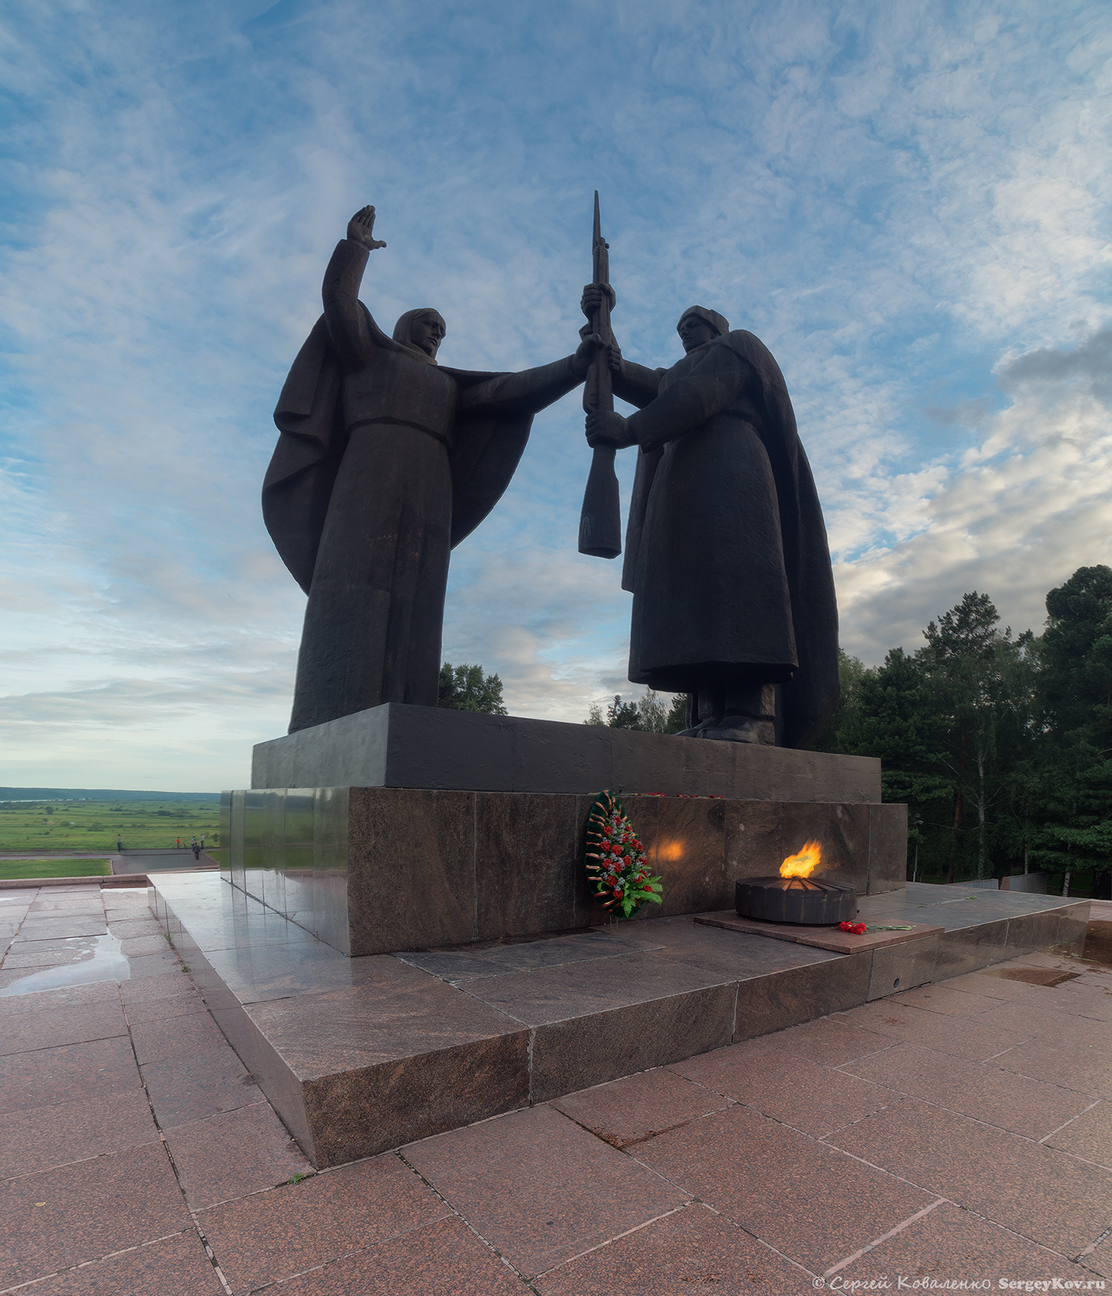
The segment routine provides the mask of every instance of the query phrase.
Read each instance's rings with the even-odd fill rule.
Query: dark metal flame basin
[[[811,878],[785,878],[776,876],[741,880],[736,883],[736,910],[739,916],[757,920],[806,925],[834,925],[842,921],[852,921],[857,914],[856,889]]]

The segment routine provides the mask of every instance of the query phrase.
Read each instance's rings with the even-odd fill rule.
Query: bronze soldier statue
[[[615,395],[638,408],[631,417],[600,409],[587,415],[587,441],[593,446],[640,447],[627,531],[622,585],[633,593],[629,678],[633,682],[689,695],[686,736],[804,747],[821,735],[838,699],[838,649],[835,593],[823,516],[782,373],[770,352],[752,333],[735,329],[717,312],[693,305],[676,326],[686,355],[669,369],[652,370],[627,361],[614,341],[606,346]],[[603,295],[615,301],[608,284],[584,288],[582,312],[595,318]]]

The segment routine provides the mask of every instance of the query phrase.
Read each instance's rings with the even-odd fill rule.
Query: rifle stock
[[[615,450],[613,446],[595,446],[581,513],[578,548],[580,553],[601,558],[614,559],[621,554],[621,534],[619,488],[615,470]]]

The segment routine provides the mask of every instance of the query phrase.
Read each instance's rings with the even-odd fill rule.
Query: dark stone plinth
[[[880,762],[876,759],[644,733],[605,727],[496,716],[429,707],[387,704],[259,744],[253,749],[252,788],[275,789],[354,786],[483,791],[595,794],[605,787],[616,793],[715,795],[733,799],[808,802],[880,802]]]
[[[222,829],[231,845],[228,881],[337,949],[354,956],[433,948],[585,928],[609,920],[589,894],[582,859],[586,821],[594,795],[488,792],[373,787],[255,789],[224,794]],[[738,878],[768,875],[810,838],[823,844],[823,879],[867,895],[903,887],[906,873],[906,806],[810,801],[795,802],[625,795],[622,799],[644,845],[652,872],[664,878],[664,905],[646,907],[638,921],[725,908],[732,903]],[[765,754],[792,756],[798,753],[765,750]]]

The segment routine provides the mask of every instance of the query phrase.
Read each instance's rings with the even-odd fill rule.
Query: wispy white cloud
[[[1108,401],[1112,362],[1109,332],[1104,329],[1070,350],[1038,349],[1010,361],[999,373],[1010,404],[973,427],[976,439],[952,465],[934,467],[935,479],[916,500],[916,532],[896,544],[837,568],[845,647],[875,661],[879,643],[917,648],[925,622],[975,588],[992,596],[1005,620],[1017,630],[1042,628],[1046,591],[1065,581],[1078,566],[1112,563],[1112,402]]]

